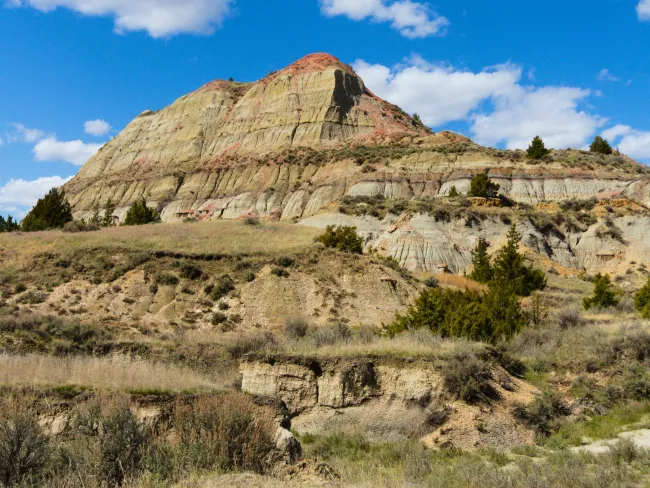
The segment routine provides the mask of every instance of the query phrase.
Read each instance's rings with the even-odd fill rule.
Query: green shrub
[[[548,155],[551,152],[546,148],[542,139],[538,136],[536,136],[527,150],[527,158],[534,160],[540,159]]]
[[[127,212],[123,225],[128,226],[147,225],[145,224],[155,223],[160,221],[160,215],[158,211],[152,208],[148,207],[144,198],[141,198],[132,205]]]
[[[174,286],[178,284],[180,280],[177,276],[167,273],[159,273],[156,277],[156,283],[160,285]]]
[[[645,318],[650,318],[650,277],[647,282],[634,296],[634,301],[636,309],[641,312],[642,316]]]
[[[199,265],[193,262],[184,262],[180,268],[180,273],[183,278],[193,280],[199,279],[203,274],[203,272]]]
[[[428,277],[424,282],[425,286],[428,288],[437,288],[441,285],[439,285],[439,280],[434,277]]]
[[[543,435],[549,435],[557,425],[557,420],[571,414],[571,410],[564,400],[553,392],[545,392],[541,397],[537,397],[531,404],[524,406],[517,406],[514,413],[519,418],[535,428],[537,432]]]
[[[468,195],[472,197],[493,198],[497,198],[500,187],[501,186],[491,181],[487,173],[480,173],[472,178]]]
[[[425,328],[444,337],[462,337],[473,340],[494,342],[502,338],[511,337],[528,323],[527,314],[523,311],[517,298],[508,287],[502,287],[495,283],[487,293],[470,290],[466,291],[438,288],[424,290],[404,316],[397,314],[394,322],[386,327],[386,331],[391,335],[410,330]]]
[[[99,225],[92,223],[87,223],[83,221],[78,220],[74,220],[66,223],[63,227],[63,231],[69,233],[75,233],[92,232],[97,231],[101,228]]]
[[[457,186],[452,185],[452,186],[450,189],[448,196],[450,198],[455,198],[460,196],[460,195],[456,187]]]
[[[271,271],[272,274],[279,277],[284,278],[288,277],[290,276],[288,272],[284,269],[280,267],[274,267]]]
[[[228,318],[224,313],[220,312],[215,312],[213,315],[212,320],[212,324],[215,325],[219,325],[225,323],[228,319]]]
[[[103,480],[112,486],[116,485],[121,486],[126,480],[139,473],[143,468],[143,460],[150,441],[150,436],[145,427],[133,414],[127,407],[118,409],[111,417],[103,419],[100,435],[100,469]]]
[[[472,355],[461,355],[456,357],[448,363],[444,369],[443,376],[445,389],[456,398],[470,403],[474,403],[499,397],[491,382],[493,378],[490,365],[484,361],[478,359]]]
[[[296,261],[292,258],[287,256],[283,256],[283,257],[278,258],[277,263],[281,266],[286,268],[292,266],[295,262]]]
[[[309,330],[310,326],[307,320],[301,317],[288,318],[285,324],[284,332],[286,336],[292,339],[297,339],[304,338]]]
[[[177,405],[174,419],[174,427],[180,442],[180,448],[178,464],[187,468],[229,471],[237,470],[264,473],[268,467],[267,459],[274,447],[273,437],[275,429],[270,411],[256,406],[251,398],[242,394],[235,393],[216,397],[200,399],[189,405]]]
[[[596,307],[600,307],[605,308],[615,306],[620,302],[619,293],[613,289],[610,277],[608,274],[603,275],[599,273],[594,278],[594,296],[583,298],[583,305],[586,310]]]
[[[325,233],[316,239],[327,247],[358,254],[362,254],[363,250],[363,238],[357,235],[356,228],[357,227],[339,226],[337,227],[332,225],[327,227]]]
[[[42,479],[50,454],[49,438],[44,434],[35,416],[19,409],[8,412],[4,418],[0,418],[0,485],[8,487],[17,485],[25,486],[34,484]]]
[[[211,295],[212,300],[215,302],[228,295],[230,292],[235,290],[235,283],[233,279],[228,275],[224,275],[216,282],[212,288]]]
[[[37,202],[37,203],[22,221],[21,226],[22,230],[29,232],[46,230],[50,229],[61,228],[68,222],[73,220],[70,204],[65,197],[65,192],[54,187],[48,194]]]
[[[590,152],[595,153],[607,155],[610,155],[614,152],[607,140],[600,136],[596,136],[590,147]]]

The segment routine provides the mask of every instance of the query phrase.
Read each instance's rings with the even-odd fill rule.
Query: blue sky
[[[212,79],[232,77],[240,81],[253,81],[311,52],[328,52],[353,65],[372,90],[412,113],[417,112],[436,130],[444,128],[459,131],[488,146],[522,147],[535,135],[540,133],[551,147],[582,147],[600,132],[621,150],[642,161],[650,163],[650,123],[648,97],[650,90],[650,0],[497,1],[335,0],[287,0],[280,2],[241,0],[0,0],[0,93],[0,212],[21,215],[49,188],[74,175],[89,156],[144,109],[159,109]]]

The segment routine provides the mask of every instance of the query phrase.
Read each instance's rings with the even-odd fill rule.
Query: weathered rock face
[[[257,396],[272,398],[283,403],[292,417],[292,428],[301,433],[331,434],[339,431],[362,432],[371,440],[387,442],[420,436],[431,447],[450,444],[465,448],[487,445],[503,448],[505,439],[515,443],[524,443],[532,440],[532,432],[513,418],[511,413],[514,403],[531,401],[535,392],[533,387],[518,379],[511,377],[498,366],[494,372],[494,388],[498,391],[500,400],[488,406],[471,406],[448,397],[443,386],[442,365],[432,360],[418,359],[406,360],[394,358],[304,358],[270,357],[245,359],[239,368],[242,374],[242,390]],[[475,427],[477,419],[489,425],[494,435],[481,435]],[[440,423],[432,423],[433,412],[446,411]]]
[[[117,205],[116,216],[122,219],[128,207],[140,198],[162,209],[163,220],[237,218],[252,211],[262,216],[294,220],[310,217],[347,195],[409,199],[445,196],[454,184],[460,192],[468,188],[471,176],[488,169],[492,178],[501,185],[502,193],[519,202],[534,203],[541,201],[623,194],[644,202],[650,201],[650,191],[644,167],[622,157],[594,162],[578,151],[561,153],[554,159],[540,164],[528,162],[522,154],[484,149],[460,135],[443,132],[434,135],[396,107],[374,96],[350,67],[326,54],[313,54],[255,83],[214,81],[157,112],[145,111],[97,153],[65,188],[77,217],[87,217],[110,200]]]

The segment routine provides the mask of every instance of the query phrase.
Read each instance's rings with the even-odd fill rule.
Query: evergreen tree
[[[603,275],[599,273],[594,277],[594,295],[590,297],[585,297],[583,300],[583,305],[586,310],[595,307],[601,307],[605,308],[617,305],[619,302],[618,294],[612,287],[610,276],[607,274]]]
[[[500,187],[501,186],[491,181],[487,173],[480,173],[472,179],[468,195],[473,197],[492,198],[497,198]]]
[[[481,283],[487,283],[491,281],[493,277],[493,273],[489,256],[487,250],[489,246],[486,240],[480,237],[476,248],[472,253],[472,259],[473,269],[470,278]]]
[[[527,150],[527,157],[530,159],[540,159],[544,157],[550,153],[550,150],[546,149],[545,145],[542,139],[538,136],[536,136]]]
[[[5,221],[4,216],[0,216],[0,233],[7,233],[19,230],[20,226],[13,218],[10,214]]]
[[[68,222],[73,220],[70,204],[65,197],[65,192],[54,187],[46,196],[39,200],[32,210],[26,216],[21,225],[23,230],[29,232],[46,230],[50,229],[61,228]]]
[[[641,312],[642,316],[645,318],[650,318],[650,277],[647,283],[635,294],[634,299],[636,309]]]
[[[115,225],[115,221],[113,217],[113,214],[115,210],[116,206],[112,201],[112,199],[109,199],[105,207],[104,214],[99,223],[103,227],[111,227]]]
[[[610,155],[614,152],[607,140],[600,136],[596,136],[590,147],[590,152],[595,153]]]
[[[448,196],[451,198],[455,198],[459,196],[459,192],[457,190],[456,186],[452,186],[450,189]]]
[[[531,266],[526,266],[524,257],[519,251],[519,245],[522,236],[517,229],[516,224],[513,224],[508,232],[506,244],[496,253],[493,263],[493,281],[498,282],[496,286],[507,287],[511,288],[514,293],[520,296],[529,296],[534,290],[543,290],[546,286],[546,279],[543,272]]]
[[[161,221],[160,220],[160,216],[158,211],[152,208],[148,207],[143,197],[132,205],[127,212],[123,225],[128,226],[144,225]]]

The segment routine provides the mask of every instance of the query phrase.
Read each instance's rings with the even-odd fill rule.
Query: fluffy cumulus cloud
[[[650,159],[650,131],[645,131],[637,130],[625,125],[617,125],[602,132],[602,136],[606,138],[611,144],[624,154],[637,159]]]
[[[423,38],[438,35],[443,35],[449,25],[449,21],[446,17],[440,16],[425,4],[406,0],[401,0],[390,2],[383,0],[320,0],[321,8],[323,14],[330,17],[342,15],[357,21],[366,19],[376,22],[390,22],[392,27],[408,38]]]
[[[637,6],[637,12],[640,20],[650,21],[650,0],[641,0]]]
[[[182,33],[211,34],[215,28],[221,25],[225,17],[229,14],[232,0],[76,0],[9,0],[8,5],[14,7],[29,6],[44,12],[50,12],[60,7],[69,9],[87,16],[110,16],[114,18],[116,32],[121,33],[132,31],[145,31],[154,38],[166,37]]]
[[[90,135],[97,136],[101,136],[107,134],[113,127],[107,122],[98,118],[97,120],[87,121],[84,125],[84,129],[85,133]]]
[[[69,181],[72,177],[64,178],[57,176],[51,177],[42,177],[32,181],[28,181],[21,179],[12,179],[0,187],[0,212],[7,213],[12,213],[21,218],[29,208],[30,208],[52,188],[59,187]]]
[[[76,165],[81,166],[101,148],[104,144],[85,143],[80,140],[68,141],[60,141],[55,137],[48,137],[38,142],[34,147],[33,154],[36,161],[44,162],[63,161]]]
[[[476,114],[473,118],[471,129],[477,142],[488,145],[503,143],[510,149],[522,149],[527,147],[534,136],[538,135],[543,138],[547,146],[556,148],[583,147],[587,141],[605,122],[604,118],[582,111],[579,107],[592,93],[587,89],[551,86],[538,88],[517,86],[507,93],[494,99],[494,111],[486,114]]]
[[[506,64],[488,68],[479,72],[475,72],[427,63],[416,56],[404,64],[390,68],[385,66],[358,61],[353,65],[368,87],[378,95],[400,106],[410,113],[417,112],[427,125],[438,127],[448,122],[466,120],[470,125],[470,129],[477,142],[488,145],[504,144],[509,148],[525,148],[535,135],[541,135],[550,147],[583,146],[605,121],[601,118],[581,110],[580,105],[592,94],[589,90],[554,86],[535,88],[521,84],[522,70],[518,65]]]
[[[409,60],[407,64],[390,68],[378,64],[372,65],[362,61],[355,62],[353,67],[373,92],[399,106],[410,113],[417,112],[427,125],[438,126],[447,122],[464,119],[485,100],[492,97],[504,95],[512,90],[521,75],[521,69],[514,65],[502,65],[476,73],[455,69],[451,67],[434,65],[425,62],[419,56]]]

